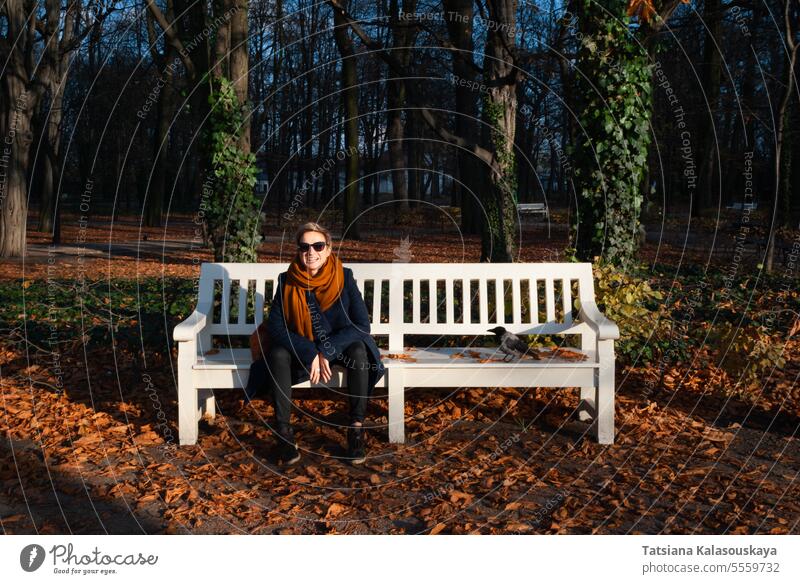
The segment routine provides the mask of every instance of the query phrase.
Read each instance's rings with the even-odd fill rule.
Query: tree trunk
[[[162,216],[167,184],[167,169],[169,164],[170,140],[169,133],[177,106],[177,92],[174,85],[175,79],[173,62],[176,55],[169,43],[165,43],[164,55],[158,54],[154,18],[152,12],[147,12],[147,28],[151,56],[160,72],[157,82],[158,93],[157,97],[155,133],[153,144],[153,163],[152,176],[146,198],[144,213],[144,224],[150,227],[160,227],[162,223]],[[175,21],[174,9],[172,0],[167,1],[165,17],[172,26]]]
[[[574,174],[577,208],[571,219],[570,247],[578,259],[591,262],[597,255],[627,270],[634,265],[639,242],[639,222],[642,198],[641,185],[647,164],[647,153],[650,139],[649,128],[650,101],[652,97],[652,79],[647,54],[640,42],[631,36],[626,15],[627,0],[609,0],[601,5],[591,0],[579,0],[579,29],[583,37],[576,56],[576,67],[582,74],[576,75],[571,107],[576,116],[576,135],[573,152]]]
[[[167,172],[170,165],[169,161],[170,145],[170,128],[173,122],[177,106],[177,93],[174,86],[174,75],[166,67],[163,73],[164,85],[158,97],[157,104],[157,115],[155,139],[153,144],[154,154],[154,163],[153,174],[145,208],[145,225],[152,227],[160,227],[162,223],[162,216],[167,186]],[[166,61],[169,62],[170,54],[168,51]]]
[[[717,161],[719,154],[719,145],[716,140],[716,112],[719,99],[721,79],[721,55],[718,47],[721,37],[721,0],[705,0],[703,16],[705,34],[703,48],[702,81],[703,92],[698,94],[702,97],[704,92],[707,102],[701,101],[699,109],[703,116],[696,155],[701,160],[695,199],[692,208],[692,215],[697,216],[714,205],[714,195]]]
[[[417,112],[413,110],[407,110],[407,133],[408,139],[405,140],[408,160],[407,170],[409,197],[409,205],[412,207],[418,207],[418,201],[422,198],[421,172],[422,158],[421,150],[422,148],[421,125],[419,121]]]
[[[60,143],[63,100],[63,94],[65,83],[61,82],[55,89],[55,93],[51,95],[50,107],[46,115],[46,119],[41,135],[40,157],[37,175],[40,205],[38,230],[44,232],[52,232],[54,228],[56,210],[58,203],[58,187],[61,181],[60,173],[62,162]]]
[[[31,125],[33,110],[31,103],[32,98],[26,90],[21,77],[10,73],[4,76],[3,134],[6,138],[0,153],[0,258],[23,256],[25,249],[27,210],[27,176],[32,138]]]
[[[482,138],[483,144],[494,156],[498,163],[498,167],[486,173],[487,184],[481,193],[486,216],[482,226],[482,240],[481,261],[500,262],[513,262],[516,249],[516,211],[517,197],[516,170],[514,148],[517,111],[517,97],[516,92],[517,72],[514,66],[514,60],[517,0],[491,0],[487,2],[491,24],[487,34],[484,65],[484,83],[487,89],[483,99],[483,118]]]
[[[60,103],[58,84],[63,83],[59,70],[73,49],[75,15],[81,12],[79,1],[72,1],[64,9],[58,0],[46,0],[43,5],[27,0],[5,0],[4,5],[5,23],[0,28],[5,63],[0,72],[0,125],[3,131],[4,141],[0,146],[0,257],[13,257],[22,255],[25,249],[27,218],[28,181],[31,147],[33,141],[32,126],[34,113],[48,90],[54,107]],[[42,132],[53,140],[45,150],[51,175],[46,205],[47,210],[53,208],[52,195],[53,166],[58,164],[47,150],[57,142],[60,120],[60,112],[54,117],[55,123]],[[94,13],[94,18],[103,18],[99,13]],[[43,39],[45,48],[38,46]]]
[[[406,164],[403,145],[404,133],[404,127],[402,118],[403,110],[406,104],[406,84],[396,73],[389,71],[390,77],[387,84],[387,140],[389,144],[389,154],[394,200],[399,201],[401,210],[407,210],[409,206],[408,201],[408,186],[406,174]],[[413,42],[413,35],[407,21],[400,22],[398,0],[391,0],[389,9],[392,26],[393,53],[403,67],[407,67],[410,59],[410,51],[407,47]],[[401,10],[405,13],[415,13],[417,0],[403,0]]]
[[[248,0],[227,0],[234,11],[230,18],[229,32],[230,36],[229,50],[230,54],[230,69],[229,74],[239,103],[244,113],[243,118],[243,127],[238,142],[239,148],[245,152],[250,152],[251,146],[251,121],[248,102],[248,80],[249,66],[248,57],[249,53],[248,46]]]
[[[345,238],[359,240],[360,236],[357,219],[359,210],[359,200],[358,193],[359,187],[358,122],[358,92],[355,51],[349,33],[347,23],[339,11],[334,11],[335,40],[342,59],[342,96],[344,109],[345,143],[347,154],[345,160],[346,176],[345,180],[346,184],[344,197],[343,234]]]
[[[797,11],[793,11],[791,7],[791,0],[785,0],[784,9],[784,27],[786,48],[789,52],[785,67],[786,82],[784,92],[777,112],[776,125],[776,145],[774,162],[775,178],[774,198],[771,202],[771,221],[768,238],[765,263],[766,273],[773,273],[774,263],[775,237],[778,223],[777,214],[781,189],[783,184],[785,171],[783,153],[789,105],[795,92],[798,91],[798,82],[795,74],[795,70],[798,58],[798,50],[800,46],[795,39],[795,32],[792,27],[792,22],[797,22]]]
[[[455,48],[453,55],[454,89],[456,104],[455,126],[456,134],[463,137],[470,142],[477,142],[479,133],[475,123],[478,118],[478,93],[470,89],[474,84],[477,75],[472,55],[474,50],[473,38],[474,0],[444,0],[445,18],[447,24],[450,42]],[[458,183],[453,186],[458,192],[461,208],[461,228],[466,233],[475,235],[480,233],[482,220],[480,206],[481,178],[481,162],[470,152],[462,148],[457,148]],[[465,80],[461,86],[461,79]]]
[[[42,119],[43,125],[39,134],[43,140],[40,144],[41,162],[38,186],[40,203],[39,224],[39,231],[53,232],[53,240],[56,244],[60,238],[58,220],[56,215],[59,211],[59,198],[63,158],[61,150],[61,125],[63,117],[64,92],[67,84],[67,76],[71,70],[70,63],[76,45],[73,45],[80,17],[80,2],[71,2],[63,16],[63,26],[58,26],[61,22],[61,3],[52,0],[48,5],[48,31],[52,40],[45,45],[44,58],[48,65],[40,71],[40,81],[48,98],[49,106]],[[100,29],[96,24],[92,29]],[[56,41],[60,30],[60,39]]]

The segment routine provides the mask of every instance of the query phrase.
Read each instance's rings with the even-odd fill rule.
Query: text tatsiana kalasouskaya
[[[754,556],[766,558],[770,556],[777,556],[777,549],[773,547],[737,546],[726,546],[724,547],[711,545],[709,546],[698,545],[693,547],[689,546],[642,546],[643,555],[650,556],[684,555],[691,556]]]

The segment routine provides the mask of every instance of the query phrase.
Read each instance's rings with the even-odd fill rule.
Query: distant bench
[[[381,350],[386,372],[377,385],[388,390],[388,434],[391,442],[404,442],[405,387],[580,387],[580,419],[592,422],[591,430],[601,444],[612,444],[614,439],[615,367],[614,340],[620,337],[617,326],[602,315],[595,302],[592,266],[588,263],[450,263],[440,264],[408,263],[348,263],[370,311],[371,335],[388,336],[388,350]],[[173,339],[178,342],[178,397],[180,445],[197,443],[198,423],[203,414],[215,416],[215,390],[246,387],[251,361],[249,349],[213,349],[212,337],[248,337],[264,318],[266,299],[272,299],[279,274],[287,269],[286,263],[203,263],[201,268],[198,305],[194,313],[174,328]],[[487,329],[500,325],[515,334],[580,335],[580,347],[568,357],[554,352],[550,358],[502,361],[503,355],[494,349],[468,347],[422,348],[405,346],[405,335],[466,336],[488,335]],[[340,387],[346,385],[345,371],[334,365],[331,381],[317,386]],[[309,380],[294,387],[311,387]]]
[[[521,215],[541,215],[545,218],[549,218],[549,211],[547,205],[544,203],[519,203],[517,206],[518,213]]]
[[[727,206],[726,208],[729,210],[734,210],[741,211],[745,210],[750,211],[756,210],[758,206],[757,202],[747,203],[737,202]]]

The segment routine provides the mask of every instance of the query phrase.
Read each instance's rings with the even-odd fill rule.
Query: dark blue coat
[[[340,296],[327,311],[321,312],[316,296],[312,291],[307,291],[307,300],[311,314],[315,338],[314,342],[291,330],[286,323],[283,310],[283,287],[287,272],[280,274],[267,321],[267,329],[271,342],[284,347],[297,358],[304,368],[294,371],[293,384],[307,380],[311,364],[318,353],[322,353],[332,363],[341,356],[349,345],[359,340],[364,342],[370,362],[370,370],[369,383],[371,391],[384,374],[384,368],[377,345],[370,334],[370,326],[369,315],[360,291],[349,268],[344,268],[344,286]]]

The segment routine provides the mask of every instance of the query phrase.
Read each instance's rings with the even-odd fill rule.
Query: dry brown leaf
[[[16,514],[7,517],[3,517],[0,521],[4,523],[14,522],[22,520],[27,518],[27,516],[23,514]]]
[[[338,503],[332,503],[328,508],[324,518],[327,520],[333,518],[345,512],[347,508],[343,505]]]
[[[433,527],[429,533],[429,535],[436,535],[438,534],[446,528],[446,524],[442,523],[439,523],[435,526]]]
[[[467,505],[474,499],[473,495],[468,494],[461,491],[452,491],[450,495],[450,500],[452,503],[456,503],[460,500],[463,500]]]
[[[726,443],[732,440],[734,436],[734,434],[727,432],[716,430],[709,428],[703,434],[703,439],[713,442],[719,442]]]
[[[416,362],[417,359],[408,355],[404,353],[389,353],[386,357],[393,360],[400,360],[410,362]]]

